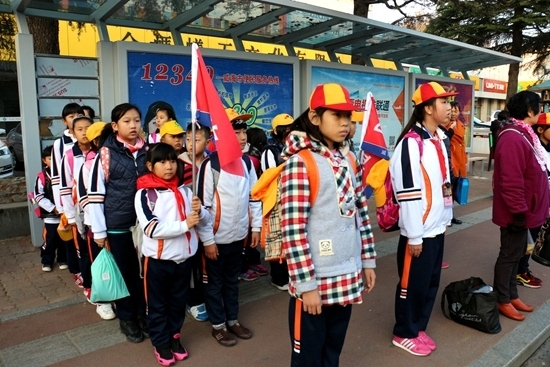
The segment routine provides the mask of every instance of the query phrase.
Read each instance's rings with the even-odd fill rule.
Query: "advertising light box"
[[[293,114],[294,82],[294,66],[290,63],[283,63],[204,56],[205,62],[224,106],[233,108],[239,112],[252,114],[249,125],[263,128],[267,130],[271,129],[271,119],[279,113]],[[191,120],[190,104],[191,100],[191,55],[127,51],[128,92],[129,102],[138,105],[144,116],[148,115],[154,119],[154,111],[147,112],[150,105],[157,101],[169,102],[174,108],[178,121],[184,128]],[[144,121],[144,130],[148,131],[155,127],[151,121]]]

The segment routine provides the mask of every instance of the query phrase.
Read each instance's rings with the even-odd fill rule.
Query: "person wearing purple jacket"
[[[537,123],[540,112],[540,95],[529,91],[523,91],[511,97],[506,104],[510,115],[509,120],[504,122],[498,133],[498,144],[496,145],[493,181],[493,222],[500,227],[500,235],[501,246],[494,270],[494,288],[498,294],[498,306],[500,313],[507,317],[521,322],[526,317],[518,311],[531,312],[533,307],[522,302],[519,298],[516,281],[516,277],[519,261],[526,252],[528,229],[535,229],[540,227],[548,216],[550,200],[547,170],[546,153],[531,126]]]

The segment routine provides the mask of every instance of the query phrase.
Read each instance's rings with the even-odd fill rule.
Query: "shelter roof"
[[[463,72],[488,67],[520,62],[521,58],[475,46],[361,17],[289,0],[153,0],[149,1],[129,0],[0,0],[0,12],[18,12],[28,16],[52,18],[62,20],[92,23],[97,24],[101,39],[108,40],[107,25],[170,31],[176,44],[182,44],[181,33],[186,33],[229,38],[233,40],[237,50],[244,51],[243,41],[254,41],[277,44],[286,47],[289,56],[295,56],[294,46],[328,52],[331,61],[337,61],[336,53],[364,56],[368,64],[371,58],[394,61],[399,68],[403,63],[418,65],[424,70],[427,66],[438,68],[446,72],[450,70]]]

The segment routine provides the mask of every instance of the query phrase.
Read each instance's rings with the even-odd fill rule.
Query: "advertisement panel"
[[[508,83],[505,81],[483,78],[483,84],[484,88],[482,89],[486,92],[489,92],[505,94],[507,93],[507,87]]]
[[[472,111],[474,101],[473,86],[468,84],[462,84],[447,80],[437,79],[435,81],[448,91],[458,92],[459,95],[449,98],[458,102],[461,108],[461,112],[458,119],[463,122],[466,128],[465,141],[466,139],[466,147],[471,147],[471,133],[472,125],[471,121]],[[413,91],[420,85],[434,81],[433,79],[426,79],[416,78],[415,81]]]
[[[281,113],[293,114],[293,64],[232,59],[227,58],[203,57],[224,106],[232,107],[238,111],[253,114],[248,124],[270,130],[272,118]],[[191,92],[191,55],[132,52],[127,52],[129,101],[141,109],[145,120],[149,106],[156,101],[165,101],[173,106],[180,124],[185,127],[191,120],[190,108]],[[150,120],[144,122],[144,131],[149,132],[154,126]]]
[[[381,126],[385,136],[387,147],[390,152],[394,150],[396,141],[403,128],[404,120],[404,109],[405,77],[393,75],[387,75],[374,73],[318,67],[314,66],[311,71],[312,89],[319,84],[330,83],[337,83],[342,85],[349,90],[352,100],[357,106],[359,110],[364,109],[368,91],[372,92],[376,102],[376,106]],[[361,127],[357,126],[357,131],[353,139],[356,147],[360,146],[360,138]]]

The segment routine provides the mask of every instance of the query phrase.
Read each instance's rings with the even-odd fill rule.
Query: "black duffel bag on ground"
[[[441,302],[442,313],[448,318],[458,323],[471,327],[480,331],[493,334],[501,331],[497,301],[497,293],[479,277],[471,277],[471,278],[450,283],[443,291]],[[447,301],[447,307],[444,306]]]

